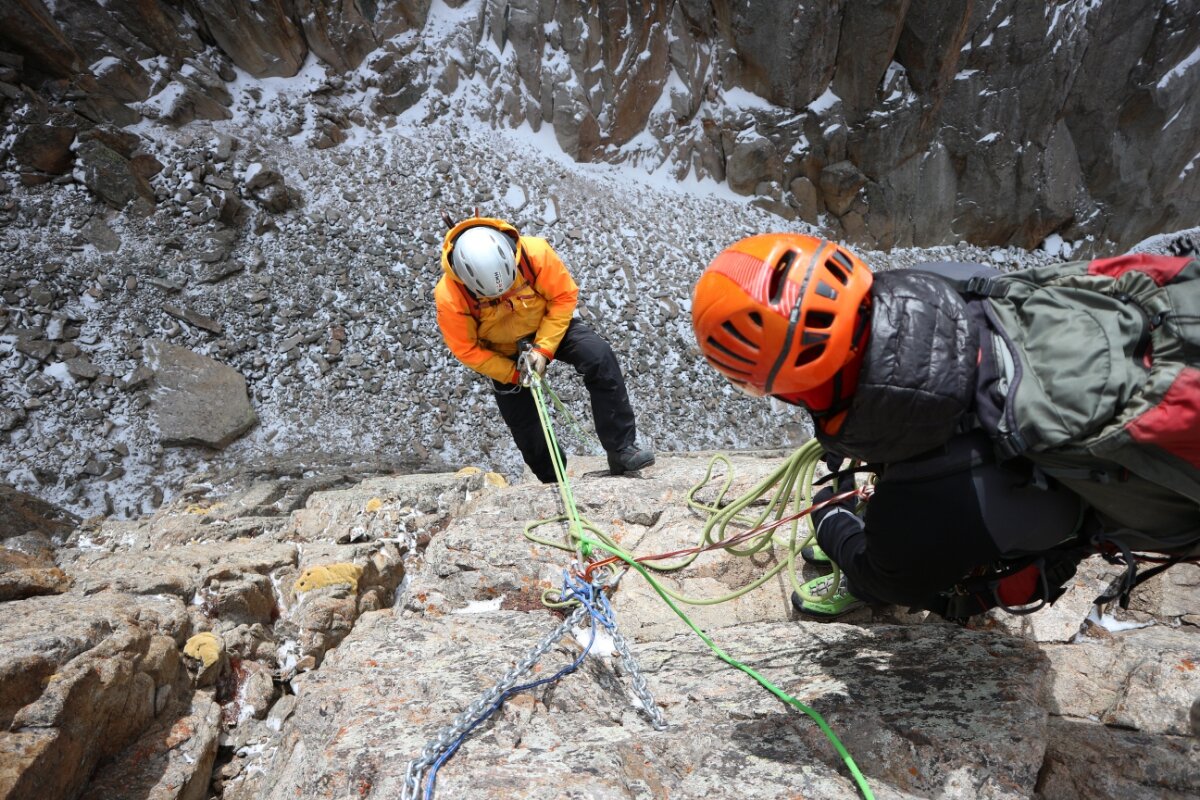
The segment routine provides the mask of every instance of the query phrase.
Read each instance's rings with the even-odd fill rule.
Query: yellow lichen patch
[[[194,503],[188,505],[185,509],[185,513],[193,515],[206,515],[224,506],[224,503],[219,502],[207,505]]]
[[[467,466],[455,473],[456,477],[464,477],[478,474],[483,471],[479,467],[473,466]]]
[[[340,563],[328,565],[316,566],[305,569],[295,583],[294,588],[298,594],[333,585],[348,585],[352,591],[357,592],[358,581],[362,574],[362,567],[349,563]]]
[[[382,506],[382,499],[373,496],[366,504],[366,512],[373,513],[379,511]]]
[[[500,488],[505,488],[509,485],[507,481],[501,474],[494,472],[487,472],[484,477],[485,482],[492,486]]]
[[[202,632],[191,637],[184,646],[184,655],[190,658],[201,662],[203,666],[201,671],[205,671],[220,660],[224,648],[222,640],[215,634],[211,632]]]

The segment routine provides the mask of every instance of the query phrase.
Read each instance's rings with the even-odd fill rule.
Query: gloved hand
[[[547,357],[537,350],[529,349],[522,353],[518,360],[521,382],[524,387],[532,384],[534,374],[540,377],[544,374],[548,361]]]
[[[539,377],[544,375],[546,369],[548,364],[548,358],[544,354],[537,350],[530,350],[526,355],[528,367],[532,373],[536,373]]]
[[[837,473],[836,486],[832,484],[825,486],[816,493],[813,498],[813,506],[826,501],[838,494],[854,490],[856,486],[852,464],[847,466],[843,473],[844,459],[840,456],[828,453],[821,459],[831,473]],[[836,503],[824,507],[813,512],[813,524],[819,527],[823,519],[836,509],[840,508],[853,513],[858,503],[858,499],[852,496]]]

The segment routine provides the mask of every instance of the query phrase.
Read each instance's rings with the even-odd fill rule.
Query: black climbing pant
[[[582,377],[590,396],[597,437],[607,452],[616,453],[634,446],[636,437],[635,419],[621,370],[611,346],[578,318],[572,319],[555,355],[555,360],[572,365]],[[556,480],[552,461],[531,391],[513,384],[504,384],[493,381],[497,405],[526,463],[538,479],[544,483],[551,483]]]

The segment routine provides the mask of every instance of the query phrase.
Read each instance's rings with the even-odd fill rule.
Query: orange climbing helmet
[[[736,386],[753,395],[794,395],[825,385],[860,352],[868,322],[869,292],[874,279],[868,267],[852,253],[831,242],[800,234],[782,233],[753,236],[734,243],[716,256],[699,279],[693,292],[692,319],[697,342],[706,360]]]

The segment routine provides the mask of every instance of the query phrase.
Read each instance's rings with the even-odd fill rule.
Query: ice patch
[[[821,114],[831,109],[837,104],[841,102],[841,98],[829,88],[819,97],[810,103],[807,108],[815,114]]]
[[[779,108],[760,96],[739,87],[733,87],[722,92],[722,97],[729,108],[739,109],[778,110]]]
[[[294,669],[299,660],[300,652],[299,642],[297,640],[287,639],[277,648],[276,657],[280,673],[285,676],[291,673]]]
[[[1177,78],[1181,77],[1200,61],[1200,46],[1178,64],[1164,75],[1159,81],[1156,88],[1160,89],[1164,89]]]
[[[1144,622],[1139,622],[1128,620],[1119,620],[1102,612],[1099,606],[1093,606],[1087,618],[1088,621],[1112,633],[1118,633],[1123,631],[1144,628],[1154,625],[1154,621]]]
[[[503,199],[504,204],[510,209],[514,211],[520,211],[527,204],[528,200],[525,192],[521,187],[514,184],[508,188]]]
[[[1070,258],[1077,247],[1077,243],[1071,243],[1066,241],[1058,234],[1050,234],[1042,243],[1040,249],[1053,256],[1066,260]]]
[[[472,601],[464,608],[453,610],[451,614],[479,614],[492,612],[500,610],[504,595],[499,596],[499,597],[484,601]]]
[[[596,629],[595,638],[589,651],[589,656],[601,659],[609,658],[618,652],[613,637],[607,629],[597,625]],[[592,632],[591,627],[584,627],[578,626],[571,629],[572,635],[581,648],[586,647],[592,639]]]
[[[109,71],[121,65],[121,60],[113,56],[105,56],[89,66],[89,70],[95,77],[101,77]]]
[[[70,374],[67,365],[63,362],[57,362],[47,366],[42,370],[44,374],[56,380],[66,386],[73,386],[75,382],[73,378]]]

